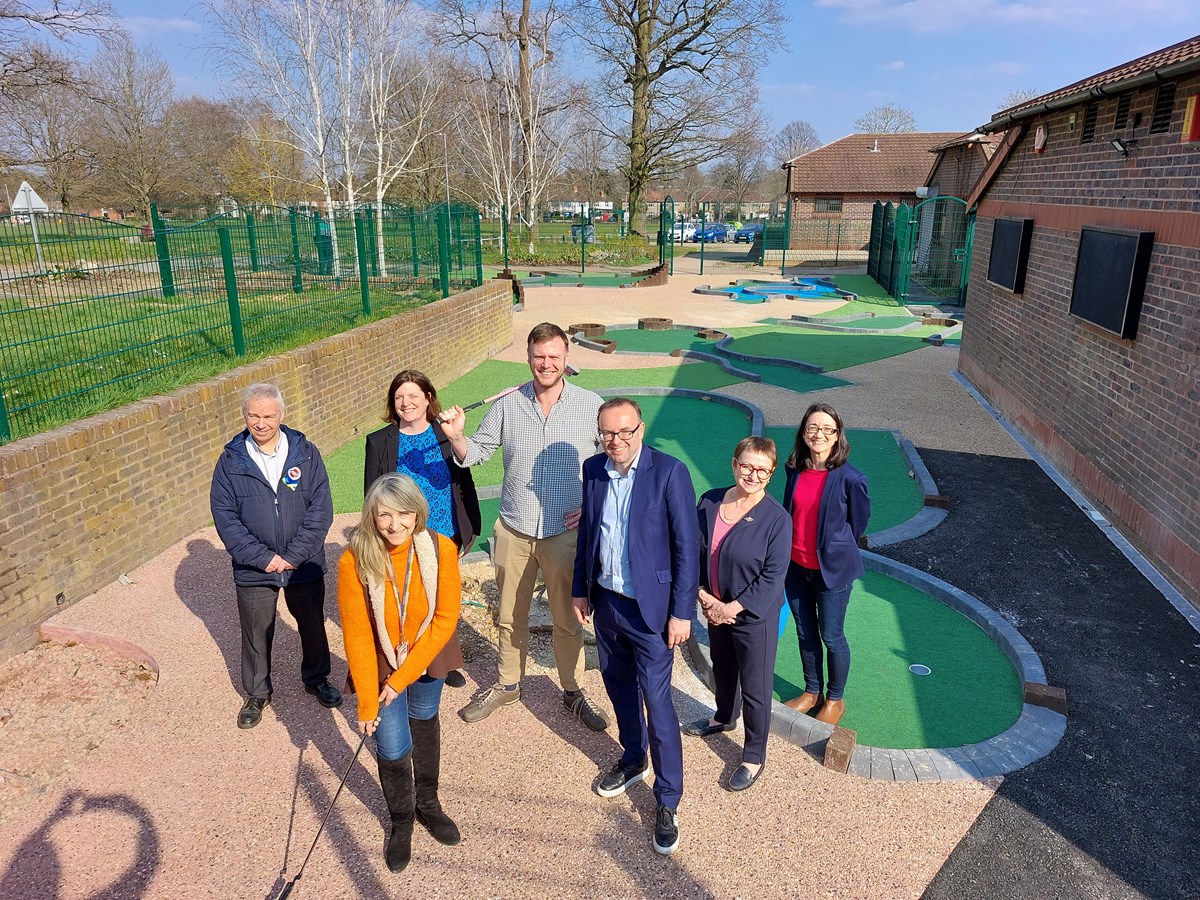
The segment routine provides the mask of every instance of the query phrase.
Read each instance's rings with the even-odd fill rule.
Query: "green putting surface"
[[[854,586],[847,614],[846,633],[853,658],[845,695],[846,713],[840,724],[857,732],[860,744],[905,749],[955,746],[982,741],[1007,729],[1019,718],[1023,701],[1021,680],[1002,650],[977,626],[939,601],[908,585],[878,573],[870,572]],[[780,641],[775,670],[775,694],[782,701],[801,694],[804,684],[794,623],[790,615]],[[932,674],[921,676],[908,671],[913,663],[927,666]]]
[[[730,351],[756,356],[775,357],[802,361],[822,366],[829,371],[835,371],[906,353],[927,346],[921,339],[928,330],[924,328],[895,334],[857,334],[810,330],[795,328],[785,332],[773,331],[738,337],[729,346]],[[937,333],[935,328],[928,333]]]
[[[880,307],[904,308],[897,300],[888,294],[886,290],[873,279],[865,275],[837,275],[834,280],[839,288],[856,294],[859,302],[870,308],[872,311],[881,312]]]
[[[909,474],[909,465],[890,431],[849,429],[847,434],[851,447],[850,462],[867,477],[872,510],[867,532],[878,532],[905,522],[920,512],[924,504],[924,498],[914,479]],[[765,435],[776,442],[779,458],[778,473],[771,481],[769,492],[781,503],[785,480],[783,467],[795,442],[795,428],[771,427],[765,430]]]
[[[902,311],[894,305],[891,309],[873,301],[851,300],[834,309],[818,313],[812,314],[814,318],[833,318],[857,314],[872,313],[877,317],[900,315]]]
[[[580,285],[587,287],[617,287],[636,283],[642,279],[626,274],[586,274],[582,275],[566,273],[535,277],[530,273],[522,282],[527,287],[547,286]]]

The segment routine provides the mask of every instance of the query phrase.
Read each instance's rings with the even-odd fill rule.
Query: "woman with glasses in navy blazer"
[[[817,720],[835,725],[845,713],[844,694],[850,668],[851,652],[843,629],[853,581],[865,574],[859,547],[870,516],[867,478],[847,461],[850,449],[839,414],[829,404],[815,403],[806,412],[797,431],[795,444],[786,465],[787,478],[784,493],[784,507],[791,516],[793,527],[791,560],[785,581],[786,597],[796,624],[805,682],[804,692],[784,704],[802,713],[817,710]],[[828,666],[827,681],[821,652],[823,643]]]

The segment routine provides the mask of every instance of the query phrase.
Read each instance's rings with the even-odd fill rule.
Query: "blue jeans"
[[[851,654],[844,632],[844,625],[852,584],[837,589],[827,587],[819,570],[809,570],[791,561],[785,580],[785,595],[796,624],[806,692],[821,694],[824,684],[824,668],[821,656],[821,643],[824,643],[828,667],[828,683],[827,700],[842,700],[850,668]]]
[[[378,755],[387,760],[401,759],[411,751],[413,746],[409,719],[426,720],[434,718],[438,712],[444,679],[435,679],[423,674],[416,682],[410,685],[389,704],[380,708],[380,721],[374,733]]]

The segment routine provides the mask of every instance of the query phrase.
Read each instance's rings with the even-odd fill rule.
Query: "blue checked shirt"
[[[640,448],[637,457],[633,460],[627,473],[623,476],[615,470],[611,460],[606,461],[605,470],[609,480],[602,505],[600,529],[599,556],[601,571],[598,581],[603,586],[616,593],[636,599],[636,591],[633,582],[629,546],[630,503],[641,452]]]
[[[597,413],[604,400],[597,394],[564,381],[562,393],[545,418],[530,383],[495,402],[474,434],[467,438],[468,448],[465,459],[457,465],[467,467],[489,460],[498,448],[502,450],[504,476],[501,491],[500,517],[508,527],[519,533],[536,538],[552,537],[566,531],[562,517],[582,505],[582,462],[595,454],[598,444]]]

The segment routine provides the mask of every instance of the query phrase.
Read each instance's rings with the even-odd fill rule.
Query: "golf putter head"
[[[580,370],[575,366],[569,363],[567,363],[564,368],[564,375],[567,377],[571,377],[579,374]]]

